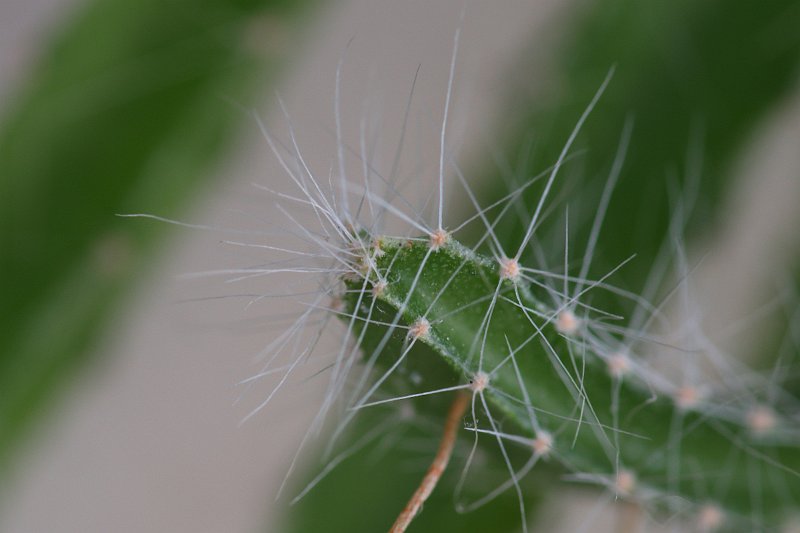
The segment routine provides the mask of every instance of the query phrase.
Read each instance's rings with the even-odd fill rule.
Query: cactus
[[[430,437],[443,429],[447,404],[466,393],[471,400],[455,452],[455,473],[442,477],[446,494],[419,514],[418,531],[502,531],[528,527],[528,509],[563,485],[556,477],[601,488],[600,503],[621,499],[683,531],[776,531],[791,527],[800,494],[796,401],[782,386],[782,362],[764,376],[727,357],[705,337],[692,302],[690,267],[682,244],[684,230],[712,217],[705,211],[689,223],[693,191],[701,190],[700,210],[710,210],[720,195],[737,150],[769,100],[747,99],[747,105],[714,105],[710,129],[737,126],[709,136],[707,170],[689,169],[677,179],[689,193],[650,197],[661,182],[650,177],[662,173],[687,143],[689,116],[683,120],[666,115],[695,112],[678,100],[688,94],[667,90],[659,76],[671,70],[647,69],[671,35],[638,40],[624,36],[615,41],[622,49],[623,88],[603,111],[615,117],[588,126],[588,174],[608,167],[611,124],[621,124],[630,109],[645,117],[639,150],[632,160],[637,182],[628,181],[625,201],[608,204],[632,133],[626,124],[605,190],[588,206],[585,195],[575,201],[593,223],[554,231],[542,220],[560,208],[553,189],[579,127],[567,136],[560,122],[543,150],[558,163],[546,174],[507,193],[489,179],[484,196],[502,199],[482,205],[471,195],[477,213],[461,223],[442,224],[445,150],[441,145],[440,175],[429,202],[440,202],[427,217],[407,200],[391,203],[397,192],[378,179],[358,188],[344,183],[338,192],[329,191],[303,164],[296,145],[288,169],[303,193],[299,201],[311,206],[327,227],[325,253],[334,255],[333,278],[325,287],[333,311],[345,322],[348,339],[332,364],[332,382],[312,434],[328,419],[336,420],[320,473],[298,489],[302,499],[290,523],[291,530],[385,530],[414,488],[404,480],[405,494],[385,488],[380,495],[350,492],[361,484],[390,485],[394,478],[373,479],[384,469],[396,476],[395,459],[381,450],[400,432],[426,426]],[[674,17],[685,21],[702,52],[729,42],[749,48],[768,14],[745,33],[722,23],[724,37],[706,39],[700,21],[719,14],[720,5],[697,7],[676,4]],[[608,28],[587,16],[586,27],[602,28],[602,40],[589,30],[580,36],[582,49],[567,61],[568,94],[585,94],[583,79],[598,74],[596,43],[607,43]],[[609,208],[612,225],[610,252],[598,262],[604,265],[619,252],[644,252],[635,269],[623,263],[590,280],[595,253],[604,249],[599,229]],[[758,63],[776,78],[759,89],[777,98],[796,63],[793,45],[774,64]],[[518,508],[519,522],[501,525],[453,512],[452,493],[456,510],[483,512],[490,501],[501,509]],[[380,225],[386,213],[407,222],[408,232],[399,237],[385,235]],[[746,74],[741,69],[720,69],[716,81],[727,88]],[[622,208],[645,213],[646,231],[627,231],[633,217]],[[522,107],[532,115],[563,114],[564,106]],[[594,10],[623,18],[638,8],[611,10],[606,3]],[[331,467],[347,460],[344,474],[323,482]],[[676,325],[669,305],[689,309]],[[752,21],[743,3],[730,18]],[[516,130],[510,145],[526,145],[526,135]],[[566,106],[586,105],[588,98],[566,97]],[[334,411],[334,397],[343,399],[343,422]],[[350,459],[366,450],[380,460]],[[358,517],[342,511],[357,506],[350,501],[360,501]],[[629,23],[622,31],[641,32],[643,27]],[[394,511],[381,502],[393,494]],[[619,272],[629,283],[613,286]],[[349,371],[364,362],[356,379]],[[381,507],[382,517],[370,512],[373,505]],[[775,354],[763,354],[762,361],[775,361]],[[333,457],[336,442],[345,451]],[[483,453],[491,464],[478,464]],[[668,94],[652,97],[658,87]],[[733,100],[745,94],[729,91]],[[643,292],[627,292],[643,284]]]
[[[610,281],[627,260],[595,280],[587,278],[605,212],[631,136],[632,122],[624,127],[616,158],[585,243],[581,243],[574,266],[568,227],[560,249],[539,233],[542,219],[556,207],[550,195],[577,134],[610,79],[610,74],[582,115],[553,167],[491,205],[481,208],[464,178],[456,171],[477,212],[451,230],[443,229],[445,150],[443,143],[436,206],[429,222],[416,210],[403,210],[380,195],[381,180],[359,186],[344,182],[324,184],[306,165],[292,134],[288,152],[267,134],[268,141],[299,190],[301,196],[281,195],[312,210],[321,226],[317,231],[303,227],[303,237],[320,248],[288,270],[331,276],[309,310],[272,345],[292,356],[281,384],[311,350],[299,342],[313,311],[337,315],[346,324],[346,339],[332,364],[327,396],[309,435],[317,432],[342,404],[346,406],[327,447],[328,466],[295,499],[301,499],[336,465],[405,419],[431,416],[443,425],[444,404],[468,394],[469,406],[457,439],[473,445],[461,462],[462,472],[454,486],[458,507],[465,511],[482,506],[506,492],[516,496],[523,529],[527,531],[528,486],[538,465],[573,482],[598,486],[613,498],[627,499],[658,516],[673,516],[702,530],[771,530],[791,519],[800,493],[800,452],[797,448],[798,420],[792,412],[793,400],[781,392],[779,384],[720,357],[691,323],[671,333],[664,303],[675,297],[688,298],[685,278],[656,305],[649,295],[632,294],[617,288]],[[544,187],[515,249],[506,249],[494,228],[514,211],[526,189],[536,182]],[[506,473],[504,480],[478,484],[478,496],[467,502],[462,494],[483,472],[473,463],[477,449],[486,450]],[[359,414],[372,410],[383,410],[355,432],[357,439],[344,454],[331,459],[332,449]],[[600,291],[634,302],[631,318],[615,315],[595,306],[592,298]],[[379,229],[387,216],[407,224],[407,234],[389,237]],[[678,244],[687,206],[677,202],[670,241]],[[680,276],[687,277],[684,253],[679,244],[670,252]],[[660,264],[648,285],[663,288],[672,279]],[[287,268],[259,267],[242,275],[263,275]],[[480,236],[468,244],[458,239],[461,234]]]
[[[472,396],[472,417],[489,419],[472,430],[484,433],[502,449],[518,445],[529,451],[530,459],[519,471],[509,464],[510,480],[502,486],[509,489],[541,459],[551,457],[578,480],[604,485],[617,495],[687,513],[704,513],[708,505],[719,506],[739,528],[773,525],[786,511],[786,497],[797,498],[800,461],[796,447],[796,422],[777,414],[772,406],[759,405],[745,390],[718,397],[704,397],[699,389],[670,382],[659,374],[626,343],[639,332],[619,336],[620,328],[603,322],[604,315],[582,302],[587,294],[570,283],[571,291],[565,294],[547,277],[505,260],[481,256],[453,240],[434,252],[428,242],[380,238],[382,253],[368,273],[370,291],[362,296],[357,281],[348,282],[348,310],[371,330],[360,342],[368,359],[383,355],[386,372],[355,404],[356,409],[369,405],[372,391],[410,358],[415,344],[424,343],[448,363]],[[725,490],[716,496],[689,474],[700,469],[707,480],[725,479]],[[752,498],[751,476],[740,474],[754,469],[765,479],[758,501]],[[426,379],[423,390],[452,390],[448,380]],[[425,360],[407,363],[425,369]],[[395,337],[390,348],[384,339]],[[504,419],[503,431],[496,420]]]

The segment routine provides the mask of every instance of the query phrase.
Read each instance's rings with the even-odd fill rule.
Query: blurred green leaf
[[[144,212],[171,215],[194,194],[231,142],[241,114],[228,100],[246,102],[258,82],[272,78],[277,64],[291,51],[289,38],[305,3],[286,0],[144,0],[135,2],[98,0],[83,6],[49,45],[38,66],[6,113],[0,132],[0,414],[0,466],[7,466],[8,455],[34,414],[80,363],[84,363],[122,294],[130,290],[139,273],[152,262],[154,239],[164,228],[115,218],[116,213]]]
[[[683,187],[687,197],[696,196],[698,201],[688,228],[690,237],[713,224],[734,163],[762,117],[797,83],[800,70],[800,5],[791,0],[748,2],[709,1],[639,2],[632,0],[594,1],[578,10],[575,24],[568,24],[547,82],[528,95],[517,87],[509,114],[513,125],[505,133],[508,160],[523,159],[517,178],[523,184],[533,171],[554,163],[577,120],[611,67],[616,67],[612,81],[576,140],[572,153],[581,154],[564,168],[559,179],[574,214],[581,213],[581,224],[571,224],[570,228],[583,227],[571,239],[575,247],[583,247],[594,211],[577,209],[582,200],[593,206],[611,169],[626,119],[634,120],[633,134],[622,172],[608,211],[596,257],[596,272],[605,272],[634,252],[636,261],[616,275],[613,283],[639,291],[666,233],[676,198],[669,186]],[[508,248],[514,249],[524,232],[524,224],[516,220],[497,231]],[[527,196],[529,205],[535,205],[542,189],[533,187]],[[519,58],[517,73],[526,72],[524,55]],[[486,186],[486,197],[498,196],[495,186]],[[496,165],[487,165],[487,174],[497,175]],[[554,224],[560,236],[563,242],[563,224]]]

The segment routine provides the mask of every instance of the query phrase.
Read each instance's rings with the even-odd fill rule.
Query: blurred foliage
[[[596,256],[596,272],[606,272],[635,252],[635,261],[613,277],[615,284],[633,290],[640,290],[666,234],[678,197],[698,199],[688,227],[689,238],[713,224],[735,163],[760,121],[799,82],[800,62],[800,4],[791,0],[760,2],[714,0],[710,1],[638,2],[634,0],[593,1],[575,14],[575,21],[564,30],[546,83],[526,80],[536,86],[528,92],[516,88],[508,116],[514,126],[501,133],[508,161],[522,160],[514,179],[523,184],[532,172],[554,163],[579,117],[611,67],[615,67],[613,79],[581,131],[571,152],[579,155],[561,171],[562,193],[569,197],[570,212],[582,218],[572,222],[574,247],[584,246],[599,194],[610,171],[626,119],[634,122],[633,134],[619,181],[611,201]],[[497,231],[508,248],[515,249],[525,229],[518,219]],[[527,194],[529,205],[537,203],[542,188],[533,186]],[[484,195],[488,197],[499,195],[489,178]],[[484,174],[497,175],[497,166],[483,164]],[[516,72],[526,72],[526,59],[521,55]],[[563,242],[563,225],[555,215],[557,231]]]
[[[302,3],[289,0],[95,0],[81,7],[51,41],[31,75],[6,110],[0,133],[0,336],[0,467],[8,467],[9,453],[34,414],[75,369],[89,358],[93,345],[123,293],[130,292],[138,275],[152,262],[154,238],[163,233],[165,225],[141,224],[114,217],[119,213],[174,214],[177,208],[192,199],[232,140],[237,122],[244,116],[230,101],[246,102],[260,82],[274,78],[277,65],[285,60]]]

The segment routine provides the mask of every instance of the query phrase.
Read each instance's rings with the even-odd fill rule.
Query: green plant
[[[540,460],[574,480],[604,487],[615,497],[630,499],[654,511],[678,515],[707,529],[772,528],[791,517],[799,489],[800,456],[796,446],[797,425],[790,403],[775,397],[779,384],[747,374],[729,362],[717,360],[712,372],[722,378],[712,392],[708,375],[692,374],[704,349],[695,344],[676,345],[667,356],[680,359],[678,377],[670,376],[653,357],[652,343],[666,342],[665,332],[653,331],[649,324],[665,321],[662,310],[636,295],[628,295],[639,307],[629,323],[594,306],[594,292],[621,293],[606,280],[614,271],[596,280],[586,279],[605,206],[600,206],[588,246],[578,249],[579,267],[572,266],[568,245],[564,247],[563,270],[554,268],[544,240],[533,238],[548,198],[545,192],[517,249],[505,250],[493,230],[521,194],[519,189],[470,220],[483,223],[484,235],[468,248],[447,232],[408,213],[404,214],[368,192],[363,199],[406,219],[419,237],[388,237],[356,221],[354,215],[339,211],[312,174],[303,170],[293,176],[303,195],[296,201],[311,205],[326,228],[319,232],[337,240],[319,241],[321,252],[331,254],[336,281],[328,288],[337,303],[333,306],[356,341],[353,348],[345,343],[333,364],[326,414],[333,398],[343,393],[349,408],[333,439],[361,409],[385,409],[402,400],[413,402],[415,412],[444,412],[426,399],[433,395],[452,396],[458,390],[471,393],[471,413],[465,419],[477,445],[498,447],[509,478],[495,486],[482,484],[482,504],[506,490],[516,489],[524,525],[526,508],[520,482]],[[359,379],[349,381],[348,374],[361,352],[365,366]],[[548,191],[568,151],[569,143],[547,177]],[[622,161],[630,130],[624,135],[618,161]],[[754,470],[763,482],[754,497]],[[295,365],[307,355],[305,348],[295,353]],[[471,453],[463,473],[480,477],[471,471]]]
[[[344,324],[346,337],[323,371],[330,378],[324,404],[307,437],[326,435],[321,467],[293,477],[297,504],[284,529],[296,531],[385,530],[423,477],[445,425],[447,429],[435,474],[452,451],[451,466],[410,526],[418,531],[506,531],[533,521],[537,507],[571,481],[600,486],[599,502],[628,499],[655,517],[708,530],[774,530],[797,512],[796,385],[787,382],[798,342],[772,331],[758,333],[767,347],[757,363],[769,370],[760,374],[726,357],[705,336],[694,312],[677,316],[670,306],[692,308],[691,268],[683,243],[713,222],[737,156],[765,113],[792,88],[798,67],[798,10],[792,2],[679,1],[659,4],[623,0],[590,3],[580,9],[549,76],[560,82],[554,95],[514,95],[513,118],[504,122],[506,154],[522,154],[521,171],[502,172],[482,159],[468,163],[469,178],[481,177],[471,201],[477,213],[464,220],[444,205],[446,173],[467,182],[441,142],[439,177],[428,200],[440,205],[419,207],[401,194],[393,172],[383,178],[364,149],[357,158],[366,178],[363,184],[345,183],[344,160],[351,147],[342,143],[333,179],[308,168],[292,135],[285,145],[273,143],[301,194],[281,200],[310,208],[321,227],[291,221],[310,251],[260,243],[254,245],[298,259],[237,271],[236,278],[290,271],[313,277],[311,308],[271,344],[271,358],[260,376],[280,376],[275,392],[307,361],[319,338],[315,320]],[[112,217],[119,212],[167,213],[188,195],[228,144],[237,112],[218,102],[219,93],[245,101],[259,63],[249,41],[267,8],[269,26],[290,16],[285,2],[209,0],[198,4],[93,2],[52,48],[47,62],[23,91],[0,137],[0,222],[3,312],[0,328],[0,467],[37,407],[84,357],[114,302],[151,258],[151,227]],[[576,138],[570,133],[610,64],[618,64],[616,76]],[[386,218],[398,219],[407,226],[398,232],[382,229]],[[462,425],[443,422],[458,419],[464,397],[471,401]],[[529,170],[558,162],[532,181]],[[680,171],[687,147],[697,155]],[[671,173],[670,194],[665,194],[662,174]],[[529,132],[537,132],[536,151],[530,150]]]
[[[437,204],[427,210],[397,197],[391,181],[366,168],[364,186],[345,183],[343,156],[339,154],[341,184],[327,183],[306,166],[292,136],[288,154],[270,141],[300,192],[292,201],[311,208],[322,225],[315,234],[302,230],[331,263],[319,268],[331,275],[314,307],[341,316],[349,339],[330,364],[331,379],[324,405],[309,434],[317,433],[328,418],[336,420],[324,456],[322,474],[354,455],[381,449],[387,433],[431,419],[442,421],[451,397],[469,393],[472,406],[464,421],[472,446],[462,458],[462,474],[449,478],[457,509],[468,510],[511,494],[517,501],[524,529],[529,502],[552,492],[554,475],[606,488],[606,501],[623,498],[657,517],[700,530],[777,530],[795,517],[800,489],[795,401],[782,386],[780,375],[761,375],[726,357],[705,337],[693,311],[677,322],[664,306],[692,307],[690,275],[683,243],[690,224],[700,170],[689,167],[669,201],[660,196],[657,203],[664,216],[650,218],[644,265],[629,269],[626,260],[590,279],[600,230],[635,127],[631,121],[617,130],[621,135],[605,187],[587,195],[561,194],[582,209],[583,228],[575,231],[575,217],[556,215],[561,207],[552,188],[599,93],[568,135],[556,138],[562,145],[553,167],[535,180],[523,181],[499,200],[480,205],[453,162],[453,170],[467,189],[477,213],[462,223],[443,224],[445,148],[442,144],[439,179],[425,205]],[[381,518],[342,513],[347,499],[363,500],[351,493],[337,498],[330,487],[358,485],[359,476],[343,474],[309,505],[301,500],[291,523],[295,531],[308,531],[332,519],[340,528],[381,529],[391,524],[391,510]],[[484,517],[455,517],[452,511],[447,518],[419,516],[419,529],[485,531]],[[708,152],[715,155],[713,173],[719,184],[736,139],[730,138]],[[474,467],[474,456],[482,448],[507,475],[499,481],[484,467]],[[382,234],[383,216],[395,216],[407,224],[408,234],[397,237]],[[625,213],[609,213],[617,229],[610,237],[616,249],[632,240],[620,230]],[[373,474],[393,461],[380,459],[371,470],[362,463],[338,468]],[[286,337],[280,342],[299,362],[308,352]],[[623,287],[614,285],[611,276],[624,267],[633,272]],[[323,476],[316,476],[298,492],[311,499]],[[539,482],[530,480],[534,465],[544,466]],[[345,441],[341,455],[332,455],[336,442]],[[608,131],[593,127],[608,146]],[[305,315],[290,332],[302,331]],[[638,195],[637,211],[644,207],[641,190]],[[345,405],[338,414],[335,398]],[[470,489],[480,496],[464,497]]]

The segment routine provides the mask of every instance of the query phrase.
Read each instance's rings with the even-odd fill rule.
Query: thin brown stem
[[[445,424],[444,432],[436,455],[421,483],[406,506],[396,520],[389,533],[404,533],[407,528],[435,487],[442,475],[450,459],[455,442],[457,430],[468,405],[469,395],[464,392],[459,392],[449,410]]]

